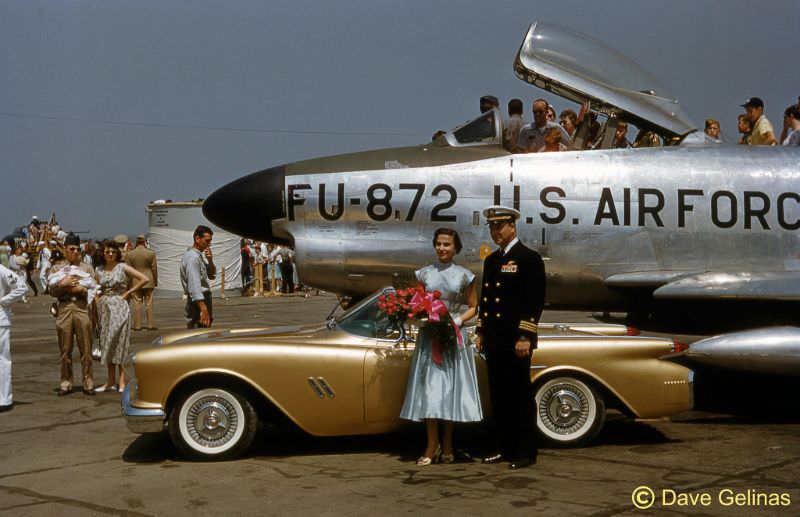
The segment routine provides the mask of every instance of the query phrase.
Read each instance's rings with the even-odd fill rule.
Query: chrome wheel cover
[[[197,451],[204,454],[221,454],[237,444],[245,429],[244,411],[240,403],[232,393],[221,389],[206,389],[195,392],[187,398],[180,408],[179,421],[179,429],[181,437],[188,446]]]
[[[547,382],[537,390],[535,399],[538,418],[538,427],[545,435],[554,440],[564,442],[578,439],[589,431],[597,417],[597,403],[589,387],[578,379],[570,378],[557,378]]]

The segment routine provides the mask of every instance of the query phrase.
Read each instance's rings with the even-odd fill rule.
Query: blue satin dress
[[[432,338],[423,326],[418,335],[410,367],[404,404],[400,414],[400,418],[416,421],[427,419],[439,419],[460,422],[470,422],[479,421],[483,418],[478,387],[473,351],[466,332],[462,329],[463,346],[444,347],[441,365],[432,360]],[[438,261],[415,272],[417,279],[425,285],[426,290],[439,290],[442,294],[441,298],[454,317],[460,314],[467,308],[466,292],[469,286],[474,282],[475,276],[468,270],[453,263],[445,264]]]

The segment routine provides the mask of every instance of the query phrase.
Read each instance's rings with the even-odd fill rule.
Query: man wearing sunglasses
[[[72,359],[73,339],[77,340],[82,369],[82,377],[83,393],[90,396],[95,394],[94,387],[91,352],[92,326],[89,314],[89,308],[93,300],[97,287],[96,278],[92,267],[82,261],[79,238],[71,233],[66,236],[64,243],[64,260],[52,266],[48,279],[50,294],[58,300],[57,307],[56,324],[61,360],[60,387],[57,392],[60,397],[73,393],[73,370]]]
[[[566,130],[560,125],[554,121],[547,120],[547,115],[549,104],[545,99],[538,99],[532,104],[533,122],[524,126],[520,131],[517,142],[517,147],[523,152],[538,152],[545,144],[544,135],[550,127],[558,128],[561,138],[560,143],[567,147],[570,143],[570,137]]]

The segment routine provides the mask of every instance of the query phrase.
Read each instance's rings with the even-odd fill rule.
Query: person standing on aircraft
[[[633,147],[637,148],[644,147],[661,147],[661,141],[659,135],[655,132],[650,130],[642,129],[639,133]]]
[[[416,421],[425,421],[427,434],[427,445],[423,455],[416,461],[417,465],[426,466],[440,461],[451,464],[454,460],[453,434],[454,422],[477,422],[483,418],[473,353],[463,323],[473,318],[477,312],[477,298],[473,273],[453,262],[454,256],[463,248],[457,231],[446,228],[439,228],[434,232],[433,245],[439,261],[415,271],[416,279],[429,291],[437,290],[442,293],[441,297],[461,335],[460,342],[446,347],[437,343],[428,327],[422,327],[419,333],[410,367],[404,404],[400,414],[400,418]],[[440,421],[443,428],[443,435],[440,442],[439,431]]]
[[[751,126],[749,122],[747,113],[738,115],[737,129],[741,136],[738,142],[738,145],[749,145],[749,140],[751,132]]]
[[[619,121],[615,133],[613,145],[613,148],[631,148],[632,146],[626,137],[628,129],[628,124],[623,121]]]
[[[186,295],[185,318],[189,329],[201,327],[206,328],[211,326],[213,320],[212,295],[209,280],[213,280],[216,275],[216,267],[213,262],[212,254],[210,249],[213,233],[211,229],[202,225],[198,225],[193,234],[193,245],[185,252],[180,267],[180,278],[184,293]]]
[[[782,141],[782,146],[795,146],[800,145],[800,108],[796,105],[792,105],[785,110],[784,117],[784,123],[787,136]]]
[[[0,264],[0,412],[10,411],[13,407],[13,402],[11,386],[11,370],[12,364],[10,352],[11,312],[10,306],[17,300],[21,300],[28,289],[14,272]]]
[[[748,120],[753,128],[749,140],[749,145],[777,145],[777,141],[774,134],[774,130],[772,125],[763,113],[764,111],[764,104],[761,98],[755,97],[751,97],[741,106],[746,109]]]
[[[571,109],[566,109],[560,113],[560,124],[565,130],[571,139],[574,135],[577,128],[577,115],[575,111]]]
[[[132,330],[137,331],[141,330],[142,310],[143,305],[147,317],[148,329],[157,329],[153,313],[153,295],[154,289],[158,284],[158,274],[156,252],[147,248],[145,235],[138,235],[136,241],[136,247],[125,256],[125,264],[143,274],[147,279],[146,285],[132,293],[132,301],[133,323]]]
[[[544,137],[545,144],[536,152],[558,152],[567,150],[567,146],[560,142],[561,134],[558,128],[550,126],[546,129]]]
[[[511,469],[524,468],[536,462],[538,448],[533,424],[535,416],[532,410],[530,373],[532,352],[537,348],[537,328],[544,305],[545,295],[545,267],[538,253],[522,244],[517,237],[516,222],[520,217],[520,212],[512,208],[495,205],[483,210],[493,241],[500,247],[484,260],[476,331],[478,348],[485,353],[492,409],[494,415],[496,448],[493,453],[483,458],[483,463],[497,463],[505,459],[509,460]]]
[[[516,146],[520,130],[524,126],[523,113],[523,102],[519,99],[511,99],[508,104],[508,111],[509,119],[503,123],[503,144],[506,150],[513,153],[519,152]]]
[[[555,122],[557,117],[556,116],[556,112],[555,108],[551,105],[548,105],[546,116],[546,119],[551,122]]]
[[[716,119],[712,118],[707,118],[705,121],[704,133],[715,140],[719,140],[720,130],[720,124]]]
[[[481,114],[485,113],[489,111],[494,108],[499,108],[499,101],[497,97],[492,95],[486,95],[481,97],[479,103],[479,107]]]
[[[542,99],[537,99],[532,106],[532,111],[534,119],[532,123],[525,125],[520,131],[517,143],[517,147],[523,152],[537,152],[545,143],[544,138],[545,130],[549,127],[554,127],[558,128],[561,134],[561,143],[565,145],[569,145],[570,138],[568,133],[556,122],[547,120],[547,110],[549,106],[546,100]]]

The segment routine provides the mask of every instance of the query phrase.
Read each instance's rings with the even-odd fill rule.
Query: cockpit
[[[672,92],[644,68],[620,52],[586,35],[558,25],[536,22],[530,28],[514,60],[514,71],[520,79],[573,103],[570,107],[580,112],[577,128],[571,138],[569,149],[610,149],[615,147],[614,134],[622,122],[638,128],[637,140],[654,145],[709,145],[717,142],[707,137],[684,110]],[[503,144],[503,127],[500,111],[493,109],[447,133],[434,135],[434,143],[456,147],[493,144]]]

